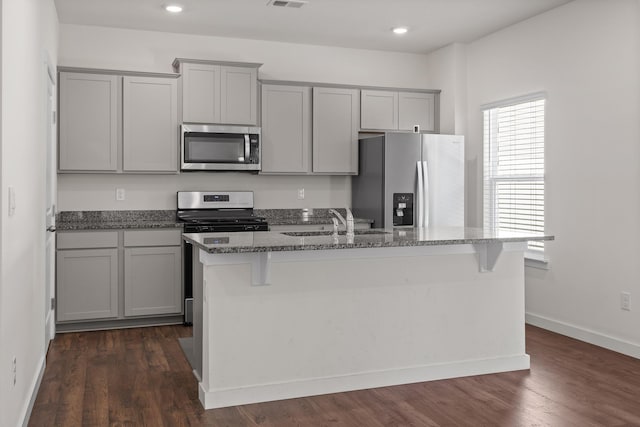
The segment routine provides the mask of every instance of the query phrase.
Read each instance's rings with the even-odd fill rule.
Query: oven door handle
[[[250,141],[249,134],[245,134],[244,136],[245,152],[244,162],[246,163],[250,163]]]

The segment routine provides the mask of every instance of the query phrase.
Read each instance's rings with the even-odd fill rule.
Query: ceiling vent
[[[269,6],[285,7],[296,8],[300,8],[305,5],[308,1],[298,0],[268,0],[270,1],[266,4]]]

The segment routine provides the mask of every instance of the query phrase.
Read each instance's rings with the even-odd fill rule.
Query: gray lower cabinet
[[[64,327],[85,323],[101,328],[143,321],[154,325],[153,318],[179,317],[182,313],[182,262],[181,229],[90,231],[61,231],[57,237],[57,271],[56,292],[57,322]]]
[[[118,250],[118,232],[110,232],[87,232],[59,233],[57,240],[57,249],[56,312],[58,321],[72,321],[117,318],[119,313],[118,296],[119,273]]]
[[[59,251],[57,261],[57,284],[57,317],[59,321],[117,318],[118,314],[118,256],[117,249],[84,249],[76,250]]]
[[[262,89],[262,173],[311,173],[311,148],[312,144],[311,111],[311,87],[303,86],[275,85],[263,84]]]
[[[181,246],[158,247],[124,248],[124,286],[125,290],[124,311],[124,316],[136,316],[177,313],[181,313],[182,307],[181,262]]]
[[[119,126],[120,96],[120,81],[118,76],[112,75],[61,72],[59,80],[59,101],[60,107],[59,118],[59,170],[116,172],[118,168],[118,146],[120,142]]]
[[[168,172],[178,172],[178,145],[177,80],[157,77],[133,76],[124,76],[123,81],[123,171]]]
[[[314,173],[339,174],[353,175],[358,173],[358,127],[360,110],[359,89],[321,87],[313,87],[313,165],[312,169]]]

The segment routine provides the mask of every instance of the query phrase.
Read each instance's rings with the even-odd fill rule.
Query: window
[[[483,109],[484,131],[484,226],[501,230],[528,232],[544,232],[544,130],[545,98],[540,94],[492,105]],[[544,242],[528,242],[528,249],[539,254],[544,250]]]

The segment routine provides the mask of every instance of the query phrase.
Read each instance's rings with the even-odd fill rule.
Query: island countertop
[[[334,236],[329,232],[245,232],[223,233],[184,233],[183,238],[206,252],[215,254],[236,253],[321,250],[394,247],[473,244],[497,242],[523,242],[533,240],[553,240],[554,236],[535,233],[526,233],[475,228],[452,227],[448,228],[408,228],[357,230],[354,238],[348,238],[345,234]]]

